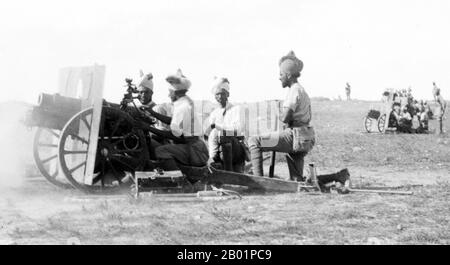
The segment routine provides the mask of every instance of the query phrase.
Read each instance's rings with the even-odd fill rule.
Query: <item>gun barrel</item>
[[[74,98],[62,96],[58,94],[52,94],[40,93],[37,106],[34,107],[28,115],[25,123],[29,126],[34,126],[52,129],[62,130],[65,124],[77,113],[81,111],[82,103],[81,99]]]

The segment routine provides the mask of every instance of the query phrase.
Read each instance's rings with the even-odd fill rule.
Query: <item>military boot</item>
[[[322,191],[329,191],[329,186],[328,188],[326,184],[334,182],[338,182],[340,187],[344,192],[342,193],[346,193],[350,187],[350,175],[348,169],[344,169],[336,173],[324,175],[317,176],[317,180],[320,187]]]

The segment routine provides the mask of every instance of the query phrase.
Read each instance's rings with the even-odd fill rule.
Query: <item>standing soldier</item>
[[[304,158],[309,151],[313,148],[315,141],[315,134],[313,128],[309,125],[311,120],[311,108],[310,99],[304,88],[297,82],[303,67],[303,62],[296,57],[293,50],[279,60],[280,74],[280,79],[283,88],[287,88],[287,92],[283,105],[283,111],[279,119],[287,126],[282,132],[275,132],[264,135],[250,137],[248,142],[251,155],[251,159],[254,175],[263,176],[263,161],[262,152],[270,151],[285,152],[291,180],[304,181],[303,174]]]
[[[351,100],[350,94],[351,96],[351,87],[349,83],[347,81],[345,89],[348,102],[349,101]]]
[[[433,95],[435,100],[439,105],[438,109],[436,113],[437,119],[439,123],[439,134],[442,134],[443,132],[443,117],[445,113],[446,107],[446,103],[440,92],[440,88],[434,86],[433,91]]]
[[[433,82],[433,88],[432,92],[433,96],[435,95],[436,91],[436,90],[440,90],[437,86],[435,82]]]
[[[156,129],[151,129],[152,132],[168,138],[174,140],[174,144],[163,145],[156,148],[156,155],[161,161],[164,168],[176,169],[178,163],[183,165],[194,166],[204,166],[208,160],[208,151],[205,143],[201,138],[203,134],[201,123],[201,119],[194,109],[194,102],[186,94],[192,84],[182,73],[179,69],[176,74],[168,76],[165,80],[170,84],[169,95],[173,104],[173,116],[171,117],[158,113],[150,108],[146,109],[152,116],[170,126],[170,131],[163,131]]]

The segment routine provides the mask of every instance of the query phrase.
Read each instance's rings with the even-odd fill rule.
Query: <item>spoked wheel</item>
[[[95,161],[94,172],[92,184],[85,183],[88,150],[90,142],[89,135],[91,130],[93,109],[89,108],[75,115],[66,125],[62,133],[59,144],[59,158],[62,170],[67,178],[74,187],[88,193],[115,193],[130,187],[133,182],[133,178],[135,170],[143,170],[146,164],[149,160],[144,133],[140,130],[135,128],[133,119],[125,112],[118,109],[107,107],[103,107]]]
[[[64,188],[72,188],[72,186],[68,183],[66,179],[59,174],[58,147],[58,142],[60,134],[60,131],[46,128],[38,128],[34,135],[33,148],[33,156],[37,167],[41,174],[51,183],[59,187]]]
[[[380,133],[384,132],[386,123],[386,114],[384,114],[379,118],[378,123],[378,130]]]
[[[370,133],[372,132],[372,119],[366,116],[364,119],[364,126],[367,132]]]

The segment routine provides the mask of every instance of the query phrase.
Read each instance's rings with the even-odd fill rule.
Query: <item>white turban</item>
[[[215,77],[215,78],[212,85],[212,92],[214,95],[223,91],[227,91],[229,93],[230,88],[228,79],[223,77],[219,78]]]
[[[187,90],[190,88],[191,84],[190,80],[185,77],[182,73],[180,69],[178,69],[176,74],[170,75],[166,78],[166,80],[171,86],[175,91],[182,90]]]
[[[139,83],[139,87],[144,87],[149,89],[153,91],[153,77],[152,73],[145,74],[142,78],[141,82]]]

